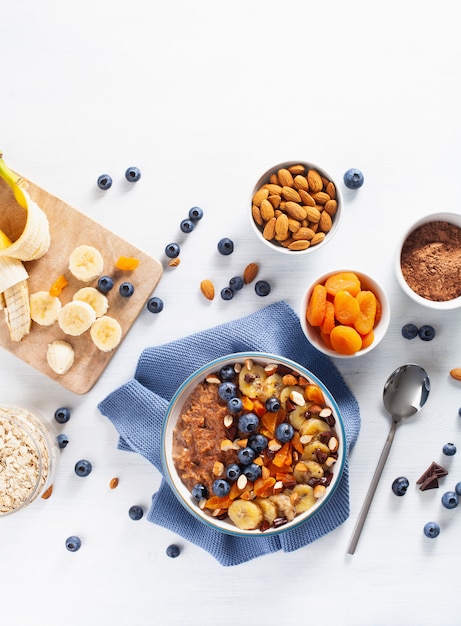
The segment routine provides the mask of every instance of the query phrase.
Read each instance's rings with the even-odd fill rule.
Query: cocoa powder
[[[403,276],[411,289],[423,298],[433,301],[446,301],[451,300],[461,295],[461,228],[446,221],[434,221],[423,224],[410,233],[402,248],[400,261]]]

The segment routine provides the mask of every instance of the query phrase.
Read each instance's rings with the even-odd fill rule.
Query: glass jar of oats
[[[0,405],[0,517],[22,510],[42,495],[52,484],[57,465],[59,449],[57,443],[56,436],[50,423],[36,411],[23,406],[9,405]]]

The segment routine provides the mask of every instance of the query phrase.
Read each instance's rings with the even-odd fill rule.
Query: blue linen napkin
[[[313,518],[293,529],[276,535],[242,538],[225,534],[210,528],[199,521],[180,504],[163,477],[157,493],[153,495],[152,504],[147,516],[150,522],[167,528],[207,551],[224,566],[237,565],[265,554],[281,550],[290,552],[309,544],[338,527],[349,517],[349,486],[348,455],[356,441],[360,430],[360,413],[358,403],[332,361],[313,347],[304,336],[298,316],[288,304],[282,301],[275,303],[247,316],[163,345],[146,348],[140,356],[134,378],[111,393],[98,406],[100,412],[112,422],[120,435],[118,448],[142,454],[163,474],[161,454],[161,437],[163,421],[170,399],[180,384],[199,367],[216,358],[237,352],[256,351],[281,355],[303,365],[319,377],[329,389],[337,402],[344,421],[347,446],[346,461],[342,478],[330,500]]]

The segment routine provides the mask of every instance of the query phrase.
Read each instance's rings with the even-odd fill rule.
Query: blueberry
[[[213,483],[212,488],[214,494],[218,497],[224,497],[228,495],[230,491],[230,484],[228,481],[221,478],[217,478]]]
[[[225,470],[227,479],[232,482],[235,482],[241,474],[241,470],[238,464],[234,463],[228,465]]]
[[[98,280],[97,286],[99,290],[103,293],[107,293],[108,292],[113,288],[114,284],[114,283],[113,279],[109,276],[101,276]]]
[[[252,448],[257,454],[259,454],[268,447],[268,438],[264,435],[260,433],[253,433],[248,440],[248,446]]]
[[[229,287],[225,287],[221,290],[220,294],[222,299],[228,301],[232,299],[234,295],[234,294],[233,290]]]
[[[193,230],[195,225],[193,221],[189,219],[185,219],[181,221],[180,226],[180,230],[184,233],[188,234],[189,233]]]
[[[352,189],[357,189],[361,187],[364,182],[364,178],[363,173],[359,170],[355,168],[351,168],[345,172],[343,179],[345,184],[347,188]]]
[[[71,552],[75,552],[79,550],[81,546],[81,539],[77,536],[69,536],[65,541],[65,545],[67,550]]]
[[[225,255],[229,255],[233,252],[234,248],[234,244],[232,240],[226,237],[220,240],[217,245],[218,250],[220,254]]]
[[[261,474],[262,474],[262,470],[261,466],[256,464],[257,463],[251,463],[245,467],[243,470],[243,473],[247,478],[250,482],[253,482],[259,478],[260,478]]]
[[[392,490],[395,495],[400,496],[404,496],[409,486],[409,482],[407,478],[402,476],[395,479],[392,484]]]
[[[430,341],[434,338],[436,333],[434,328],[430,325],[425,325],[421,326],[418,333],[420,338],[424,341]]]
[[[242,289],[244,285],[244,281],[242,277],[240,276],[235,276],[231,278],[229,282],[229,286],[234,292]]]
[[[135,521],[139,520],[143,517],[144,513],[143,509],[141,506],[137,505],[132,505],[129,509],[128,514],[130,518],[131,519]]]
[[[203,215],[203,211],[200,207],[194,206],[196,207],[192,207],[189,211],[189,217],[192,221],[196,222],[202,219]]]
[[[191,493],[194,498],[199,501],[203,499],[208,498],[208,491],[207,487],[203,484],[202,483],[198,483],[192,488]]]
[[[124,282],[120,285],[119,290],[119,292],[121,296],[127,298],[132,296],[134,292],[134,287],[132,283],[128,282]]]
[[[139,168],[133,166],[128,168],[127,168],[125,172],[125,178],[130,182],[136,182],[140,179],[141,175]]]
[[[228,402],[228,409],[230,413],[235,414],[236,414],[242,411],[243,405],[242,401],[241,399],[237,397],[232,397]]]
[[[240,432],[247,434],[251,433],[257,430],[259,423],[259,418],[253,413],[247,413],[242,415],[241,415],[238,421],[238,428]]]
[[[92,469],[92,465],[88,460],[82,459],[75,464],[74,470],[77,475],[81,477],[85,477],[89,475],[91,473]]]
[[[234,378],[236,373],[234,369],[233,365],[229,364],[230,365],[225,365],[220,369],[219,374],[220,377],[222,381],[232,381]]]
[[[71,416],[71,412],[69,408],[64,407],[60,407],[55,411],[54,416],[55,419],[58,423],[63,424],[69,421],[69,420]]]
[[[175,258],[179,256],[180,252],[180,246],[176,243],[172,242],[174,243],[169,243],[165,248],[165,253],[168,258]]]
[[[401,332],[402,336],[406,339],[414,339],[417,335],[418,337],[418,328],[415,324],[411,323],[407,323],[402,327]]]
[[[454,491],[446,491],[442,496],[441,501],[443,506],[448,509],[452,509],[457,507],[459,502],[458,494]]]
[[[113,183],[111,176],[107,174],[103,174],[98,177],[97,182],[98,187],[102,190],[108,190],[112,185],[112,181]]]
[[[166,552],[167,556],[171,558],[175,558],[179,556],[180,554],[180,550],[179,546],[175,544],[172,544],[167,547]]]
[[[452,443],[446,443],[443,447],[443,454],[447,456],[452,456],[456,454],[457,450],[456,445]]]
[[[461,495],[461,482],[458,482],[455,486],[455,491],[458,496]]]
[[[62,433],[57,435],[57,439],[58,445],[60,449],[64,449],[68,444],[69,442],[68,438],[64,433],[63,435]]]
[[[237,454],[238,459],[241,464],[246,466],[253,462],[256,457],[256,453],[254,449],[248,446],[247,447],[240,449]]]
[[[425,524],[424,529],[424,533],[426,537],[432,538],[436,538],[440,533],[440,527],[438,523],[434,522],[429,522]]]
[[[276,427],[275,435],[279,442],[284,443],[288,442],[293,438],[294,434],[294,429],[292,425],[286,422],[283,422]]]
[[[218,392],[219,398],[227,402],[232,398],[237,396],[237,388],[234,383],[229,381],[224,381],[226,382],[221,383],[218,388]]]
[[[281,406],[280,403],[279,399],[276,397],[271,397],[267,399],[265,403],[265,407],[268,412],[278,412]]]
[[[255,291],[257,295],[263,297],[269,295],[269,294],[271,290],[270,284],[265,280],[260,280],[256,282],[255,287]]]
[[[155,314],[159,313],[163,310],[164,306],[164,303],[162,299],[154,296],[149,299],[147,303],[147,308],[150,312]]]

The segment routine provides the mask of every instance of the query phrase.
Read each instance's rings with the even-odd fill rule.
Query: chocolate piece
[[[448,471],[436,462],[432,462],[430,466],[427,469],[416,482],[416,484],[421,484],[428,478],[432,476],[441,477],[448,475]]]
[[[439,486],[439,484],[437,476],[433,475],[435,476],[428,476],[420,485],[419,490],[423,491],[440,487]]]

